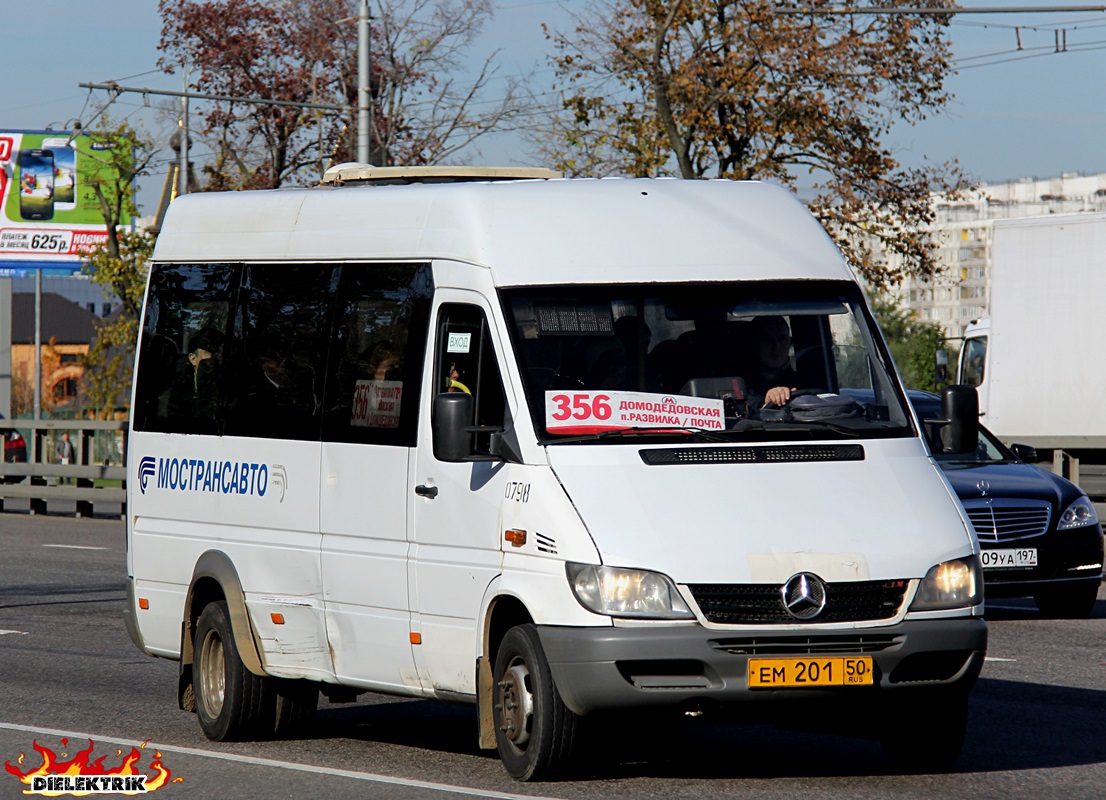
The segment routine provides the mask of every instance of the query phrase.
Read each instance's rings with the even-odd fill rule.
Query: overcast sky
[[[1106,172],[1106,151],[1101,140],[1106,121],[1106,83],[1101,77],[1106,56],[1106,14],[1099,12],[958,15],[950,27],[958,73],[948,84],[957,97],[947,114],[896,133],[894,141],[900,160],[908,164],[957,158],[968,173],[986,183],[1029,177],[1048,177],[1070,172]],[[0,59],[0,130],[43,129],[52,123],[61,128],[75,118],[88,119],[96,102],[104,100],[104,92],[90,94],[77,84],[116,81],[121,85],[180,90],[181,78],[156,72],[160,26],[155,0],[101,0],[96,3],[52,4],[38,22],[31,6],[25,6],[16,23],[7,27]],[[498,48],[501,74],[536,72],[538,79],[552,77],[544,56],[549,50],[540,24],[567,26],[566,8],[583,8],[584,0],[522,2],[503,0],[477,57]],[[482,145],[479,164],[531,163],[519,141],[506,138]],[[149,133],[166,132],[138,95],[124,95],[117,103],[116,117],[129,114],[142,121]],[[1041,0],[961,0],[964,8],[1058,6]],[[162,177],[145,181],[139,199],[146,212],[156,203]],[[1057,29],[1068,51],[1056,53]]]

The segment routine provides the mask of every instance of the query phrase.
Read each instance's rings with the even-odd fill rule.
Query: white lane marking
[[[0,635],[13,634],[28,635],[28,632],[21,631],[17,630],[0,630]]]
[[[1004,658],[988,656],[985,656],[985,661],[1006,662],[1016,662],[1018,659],[1008,658]]]
[[[107,547],[89,546],[63,545],[64,544],[43,544],[42,547],[49,548],[85,550],[107,550]]]
[[[315,774],[343,777],[371,782],[457,794],[505,800],[559,800],[555,798],[534,795],[522,795],[477,789],[460,786],[399,778],[383,775],[266,759],[240,755],[214,752],[200,749],[147,742],[144,747],[148,750],[155,750],[165,753],[173,753]],[[0,729],[51,736],[58,738],[83,739],[115,745],[137,747],[143,745],[142,741],[115,738],[86,733],[67,731],[0,722]]]

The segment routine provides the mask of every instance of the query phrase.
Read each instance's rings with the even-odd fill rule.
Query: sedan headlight
[[[1088,497],[1084,496],[1069,505],[1060,517],[1057,527],[1059,531],[1098,523],[1099,519],[1095,509]]]
[[[983,598],[982,568],[978,556],[972,556],[940,563],[930,569],[921,583],[911,607],[911,611],[923,611],[964,607],[975,605],[981,602]]]
[[[688,619],[694,616],[670,579],[663,574],[642,570],[571,563],[566,564],[567,577],[576,599],[588,610],[609,616],[660,619]]]

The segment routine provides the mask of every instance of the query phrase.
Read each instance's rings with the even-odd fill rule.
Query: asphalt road
[[[575,781],[521,785],[509,779],[493,754],[476,749],[474,710],[435,702],[364,695],[356,705],[321,705],[317,722],[307,739],[219,745],[205,740],[194,717],[175,708],[176,663],[141,655],[129,641],[121,621],[124,593],[124,531],[120,520],[0,514],[0,761],[24,772],[43,762],[34,742],[67,761],[92,744],[92,757],[111,769],[140,744],[138,767],[148,772],[156,753],[173,778],[154,795],[167,798],[425,798],[480,797],[633,798],[913,798],[1101,798],[1106,796],[1106,592],[1101,592],[1093,619],[1074,621],[1043,621],[1028,601],[989,606],[990,656],[974,692],[968,741],[955,773],[917,776],[893,775],[876,742],[833,735],[838,720],[821,721],[826,733],[800,733],[759,725],[721,725],[659,730],[654,726],[607,730],[592,744],[597,759]],[[22,796],[18,778],[0,769],[0,800]]]

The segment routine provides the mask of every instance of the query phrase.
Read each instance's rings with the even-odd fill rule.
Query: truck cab
[[[985,418],[988,407],[988,345],[990,334],[990,317],[985,317],[971,322],[965,330],[963,347],[960,352],[957,375],[958,383],[976,387],[981,418]]]

